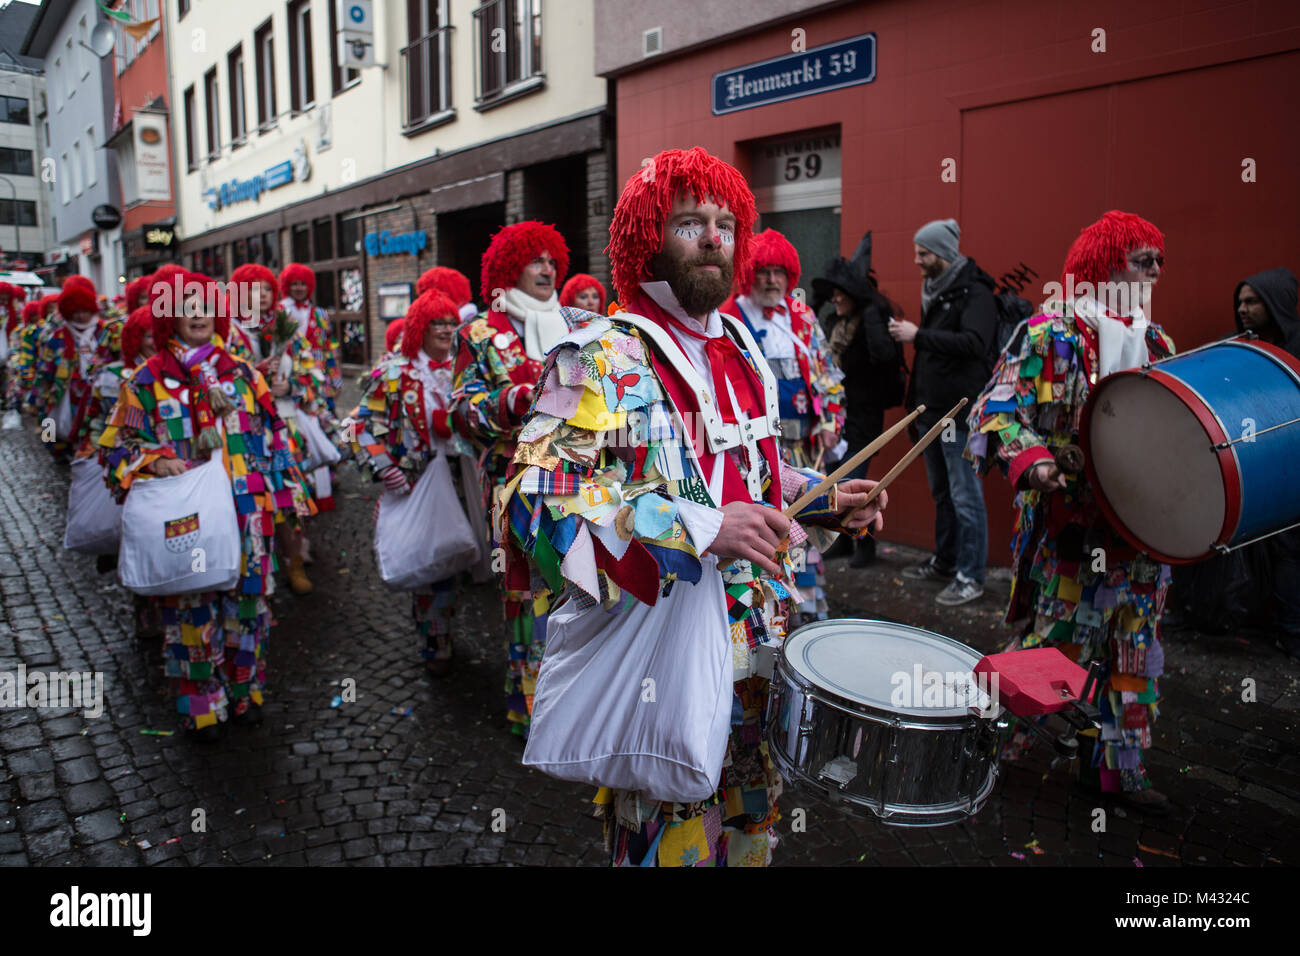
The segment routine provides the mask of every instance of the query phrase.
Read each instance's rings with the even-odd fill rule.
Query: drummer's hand
[[[183,460],[175,458],[161,458],[154,461],[147,470],[159,477],[164,477],[182,474],[186,471],[186,466]]]
[[[1047,461],[1033,466],[1029,471],[1027,480],[1031,489],[1049,493],[1066,487],[1066,479],[1055,462]]]
[[[275,397],[282,397],[289,392],[289,384],[286,378],[275,378],[270,388],[271,394]]]
[[[868,527],[873,534],[882,530],[884,525],[883,512],[888,504],[888,491],[882,491],[876,499],[866,505],[866,497],[876,486],[878,482],[866,479],[850,479],[836,485],[836,503],[840,510],[840,520],[843,527],[855,530]]]
[[[775,554],[789,532],[790,520],[783,513],[772,508],[745,502],[733,502],[722,507],[723,523],[708,551],[723,558],[734,558],[751,561],[772,575],[779,573]]]

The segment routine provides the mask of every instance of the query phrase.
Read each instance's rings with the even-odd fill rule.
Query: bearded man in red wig
[[[525,221],[499,229],[482,258],[481,295],[491,308],[458,329],[452,400],[457,430],[483,449],[484,509],[497,488],[504,485],[523,417],[528,410],[547,351],[569,330],[566,319],[559,313],[557,290],[568,272],[569,247],[554,226],[535,221]],[[514,732],[526,737],[533,685],[543,646],[534,631],[531,597],[526,578],[522,581],[503,580],[507,635],[507,717]]]
[[[698,148],[664,151],[626,183],[614,213],[608,250],[621,313],[587,317],[551,351],[532,413],[524,424],[505,508],[508,524],[507,576],[529,583],[548,648],[537,686],[534,724],[523,762],[564,778],[598,783],[611,861],[617,865],[765,865],[769,860],[781,781],[763,743],[772,661],[785,636],[789,600],[797,597],[789,551],[803,543],[809,525],[858,535],[883,524],[884,495],[867,505],[870,480],[845,481],[788,518],[780,510],[804,494],[822,476],[790,465],[780,454],[776,380],[745,324],[718,311],[731,290],[733,273],[749,267],[755,211],[753,195],[737,169]],[[590,669],[566,688],[558,684],[587,650],[613,646],[628,659],[651,659],[658,697],[650,697],[640,669],[634,687]],[[688,781],[668,769],[679,730],[698,731],[702,719],[711,745]],[[670,647],[674,633],[690,639]]]
[[[1164,236],[1152,223],[1130,213],[1111,211],[1082,231],[1067,254],[1060,286],[1048,284],[1047,301],[1002,356],[991,381],[972,407],[966,456],[986,472],[997,463],[1017,490],[1018,519],[1012,544],[1014,577],[1007,623],[1025,623],[1016,647],[1055,645],[1077,663],[1102,662],[1101,739],[1087,738],[1079,768],[1081,781],[1148,813],[1166,813],[1169,800],[1152,787],[1141,757],[1149,746],[1164,658],[1159,625],[1170,580],[1170,569],[1133,549],[1103,516],[1085,472],[1065,474],[1055,459],[1065,444],[1077,444],[1079,416],[1093,386],[1106,375],[1171,356],[1174,342],[1148,318],[1151,293],[1163,270]]]

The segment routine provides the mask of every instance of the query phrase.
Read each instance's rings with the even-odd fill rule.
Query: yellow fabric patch
[[[980,432],[985,433],[1000,430],[1010,424],[1009,418],[1004,413],[1000,413],[983,424],[980,428]]]
[[[202,632],[200,629],[188,624],[181,624],[181,638],[182,644],[192,646],[198,646],[202,645]]]
[[[728,819],[745,815],[742,788],[737,786],[727,788],[724,812],[724,817]]]
[[[728,843],[727,867],[762,867],[766,865],[769,849],[767,832],[749,834],[734,830],[730,835]]]
[[[592,801],[594,804],[602,806],[612,803],[614,798],[613,789],[601,785]]]
[[[1052,388],[1052,382],[1040,377],[1037,381],[1037,401],[1044,404],[1051,403],[1053,399]]]
[[[1082,595],[1082,587],[1076,579],[1069,577],[1061,576],[1058,583],[1056,597],[1073,604],[1078,604]]]
[[[703,815],[698,815],[685,821],[668,824],[668,828],[660,842],[658,853],[658,864],[663,867],[684,866],[692,866],[711,858],[711,853],[703,823]]]
[[[197,730],[217,723],[217,717],[213,712],[196,715],[194,718]]]
[[[607,409],[602,394],[584,390],[577,410],[567,423],[572,426],[598,432],[625,428],[627,414],[624,410],[612,413]]]

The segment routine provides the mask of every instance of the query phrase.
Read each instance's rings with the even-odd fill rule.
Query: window
[[[332,220],[328,218],[322,218],[314,221],[312,225],[314,261],[319,260],[332,259],[334,255],[332,236]]]
[[[314,294],[315,304],[327,311],[333,311],[336,307],[337,302],[335,292],[335,275],[333,271],[327,270],[316,270],[316,285]]]
[[[185,17],[189,11],[190,7],[190,0],[178,0],[178,19],[181,19]]]
[[[476,21],[476,52],[478,59],[476,101],[481,104],[494,100],[501,100],[540,86],[541,64],[541,0],[484,0],[474,14]]]
[[[220,153],[219,124],[219,109],[217,75],[217,69],[214,65],[205,75],[204,82],[206,121],[206,140],[209,160],[216,159]]]
[[[409,129],[421,126],[437,115],[450,110],[450,28],[447,23],[446,0],[406,0],[408,44],[401,51],[405,108],[404,126]]]
[[[73,179],[73,191],[75,196],[80,196],[83,191],[82,181],[83,167],[83,160],[81,146],[79,139],[73,142],[73,162],[71,170]]]
[[[0,225],[17,226],[37,226],[36,201],[21,200],[0,199]]]
[[[68,172],[71,168],[68,152],[64,152],[61,157],[61,169],[65,171],[63,175],[57,177],[62,184],[61,193],[62,203],[66,205],[70,202],[70,176]]]
[[[233,49],[228,56],[228,84],[230,104],[230,124],[232,144],[235,148],[244,143],[246,132],[242,43]]]
[[[314,92],[310,6],[305,0],[293,0],[288,8],[291,102],[292,112],[305,112],[314,102]]]
[[[351,68],[344,69],[340,66],[339,57],[339,48],[337,40],[339,33],[337,22],[337,4],[333,2],[327,3],[329,22],[328,29],[331,75],[331,95],[335,96],[359,82],[361,74],[359,70]]]
[[[231,262],[232,268],[237,268],[247,262],[247,245],[245,239],[237,239],[232,243],[231,256]]]
[[[34,175],[34,160],[32,151],[7,147],[0,147],[0,174],[24,175],[29,176]]]
[[[47,82],[47,89],[57,111],[61,111],[63,104],[58,95],[58,90],[57,83],[53,82]],[[52,74],[51,81],[61,73],[61,57],[55,57],[55,69]]]
[[[50,127],[48,121],[42,123],[44,133],[45,145],[47,149],[51,146],[50,136]]]
[[[138,38],[127,32],[121,25],[117,25],[117,41],[114,54],[119,76],[131,62],[132,63],[158,34],[160,29],[159,23],[155,22],[145,35]],[[126,0],[120,8],[125,12],[129,12],[136,23],[141,23],[151,20],[161,20],[160,0]]]
[[[192,84],[183,93],[186,134],[186,150],[187,166],[190,171],[198,167],[198,131],[197,127],[195,91]]]
[[[278,271],[281,265],[279,231],[269,231],[262,234],[262,264],[274,270]]]
[[[76,52],[73,47],[73,42],[70,36],[66,42],[66,48],[65,57],[68,63],[68,67],[65,73],[65,96],[70,99],[74,95],[76,88]]]
[[[259,128],[264,130],[275,125],[276,117],[274,54],[272,23],[269,18],[255,33],[255,56],[257,75],[258,118]]]
[[[338,257],[344,258],[358,254],[360,218],[346,218],[342,213],[337,217]]]
[[[78,55],[83,68],[81,78],[83,81],[89,77],[91,70],[91,65],[87,56],[88,43],[87,24],[86,18],[82,16],[79,22],[79,46]]]
[[[29,101],[25,98],[13,96],[0,96],[0,123],[10,123],[18,125],[30,125],[30,116]]]
[[[87,187],[95,186],[97,180],[96,157],[97,151],[94,127],[92,126],[87,129]]]
[[[310,230],[306,224],[293,226],[292,235],[292,252],[294,261],[304,264],[312,261],[310,245]]]

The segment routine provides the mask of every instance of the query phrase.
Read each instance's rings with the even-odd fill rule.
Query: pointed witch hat
[[[872,234],[868,229],[850,258],[839,256],[831,260],[823,271],[823,275],[812,280],[814,295],[814,310],[818,310],[830,297],[834,289],[838,287],[855,300],[860,306],[874,299],[878,294],[876,280],[871,268]]]

